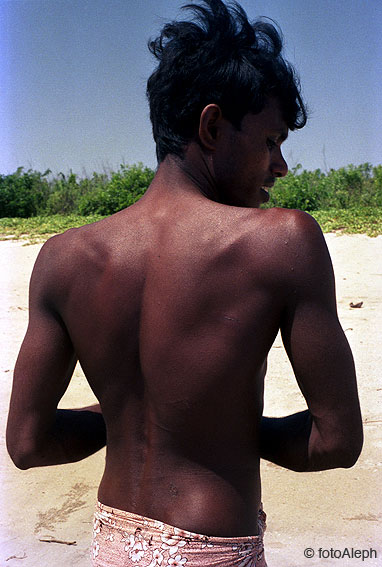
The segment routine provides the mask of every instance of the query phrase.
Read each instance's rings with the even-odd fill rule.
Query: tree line
[[[26,218],[36,216],[77,214],[86,216],[91,215],[110,215],[132,204],[142,196],[150,184],[155,174],[154,170],[140,163],[131,165],[122,164],[117,171],[106,173],[93,173],[91,177],[81,177],[71,171],[68,175],[60,173],[54,177],[49,169],[43,173],[30,169],[26,171],[21,167],[14,173],[7,175],[0,175],[0,217],[17,217]],[[380,207],[382,203],[382,165],[373,166],[368,163],[356,166],[352,165],[324,172],[319,169],[312,171],[304,170],[300,164],[289,171],[286,177],[278,180],[271,192],[271,197],[267,207],[274,206],[310,211],[367,207]]]

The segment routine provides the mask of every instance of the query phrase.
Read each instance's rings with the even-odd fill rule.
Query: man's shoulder
[[[47,240],[42,247],[38,259],[39,263],[47,263],[52,266],[66,264],[70,258],[75,259],[81,252],[84,247],[89,230],[85,226],[78,228],[71,228],[60,234],[54,235]]]
[[[46,255],[71,257],[76,258],[78,255],[86,253],[89,249],[102,245],[102,242],[107,241],[110,230],[109,226],[111,216],[107,218],[78,227],[71,228],[62,233],[53,236],[46,241],[41,251]]]
[[[323,239],[323,235],[320,227],[316,220],[309,214],[300,210],[279,208],[275,208],[256,210],[247,225],[248,234],[254,239],[261,237],[270,245],[273,244],[277,247],[280,242],[288,242],[290,247],[308,247]]]
[[[95,223],[75,228],[71,228],[60,234],[53,236],[46,241],[41,249],[36,262],[35,269],[44,272],[46,277],[57,278],[65,278],[65,276],[70,276],[73,271],[86,264],[90,258],[97,256],[97,249],[101,249],[101,242],[100,229],[96,228]]]
[[[248,265],[252,265],[256,273],[264,276],[267,282],[277,282],[284,285],[294,285],[299,281],[305,279],[307,274],[311,272],[318,266],[326,266],[328,258],[328,253],[324,237],[320,227],[313,217],[303,211],[278,208],[256,210],[245,226],[244,250],[248,261]]]
[[[267,209],[262,209],[261,213],[266,224],[272,230],[282,231],[287,230],[296,235],[305,234],[312,231],[321,230],[317,222],[311,215],[303,211],[296,209],[290,209],[274,207]]]

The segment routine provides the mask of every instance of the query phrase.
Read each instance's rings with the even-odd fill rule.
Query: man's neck
[[[205,155],[196,144],[190,144],[183,159],[173,155],[168,155],[160,164],[153,182],[151,186],[157,190],[167,190],[169,187],[173,195],[175,191],[203,197],[213,201],[220,202],[219,194],[215,184],[211,162],[208,155]]]

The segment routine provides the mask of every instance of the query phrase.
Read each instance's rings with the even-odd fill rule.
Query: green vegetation
[[[382,164],[374,167],[367,163],[356,167],[352,165],[325,173],[318,169],[313,172],[302,170],[301,164],[291,170],[285,178],[279,179],[272,190],[269,206],[275,206],[300,209],[308,212],[320,210],[358,208],[365,207],[382,207]]]
[[[121,164],[119,171],[101,174],[93,173],[92,177],[80,178],[72,172],[66,176],[61,173],[54,178],[49,170],[43,173],[21,168],[11,175],[0,175],[0,238],[14,238],[43,239],[72,227],[89,223],[118,211],[132,204],[142,196],[154,177],[154,171],[140,164],[130,166]],[[314,216],[321,226],[324,232],[335,231],[354,233],[365,233],[371,236],[382,234],[382,164],[375,167],[368,164],[357,166],[352,165],[325,173],[319,170],[313,172],[302,170],[300,165],[290,171],[286,177],[277,181],[271,192],[271,198],[266,207],[275,206],[305,210]]]
[[[92,177],[79,179],[77,175],[72,172],[66,176],[61,172],[56,178],[52,178],[50,170],[42,173],[31,170],[25,171],[20,166],[15,173],[5,176],[0,174],[0,217],[17,217],[26,218],[44,215],[68,214],[87,215],[99,214],[104,216],[112,214],[132,204],[141,197],[153,179],[154,171],[140,164],[128,166],[123,164],[117,172],[106,173],[102,174],[94,173]]]
[[[357,208],[345,209],[333,209],[318,211],[310,211],[310,213],[317,221],[320,225],[323,232],[339,232],[351,234],[361,233],[373,237],[382,234],[382,208],[362,207]]]
[[[11,239],[26,239],[31,242],[36,242],[44,240],[53,235],[63,232],[69,228],[78,227],[100,220],[104,216],[100,215],[94,215],[84,216],[72,214],[68,215],[37,216],[28,218],[0,218],[0,240]]]
[[[376,236],[382,233],[382,164],[374,167],[367,163],[357,166],[351,165],[325,173],[318,169],[313,172],[302,170],[300,165],[290,171],[285,178],[279,179],[272,190],[270,200],[266,207],[274,206],[299,209],[309,212],[317,221],[324,232],[339,231],[349,233],[364,233],[370,236]]]

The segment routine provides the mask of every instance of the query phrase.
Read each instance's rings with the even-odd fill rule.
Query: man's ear
[[[205,149],[212,151],[214,150],[217,142],[223,117],[220,107],[216,104],[208,104],[203,110],[200,116],[199,129],[199,138],[200,142]]]

